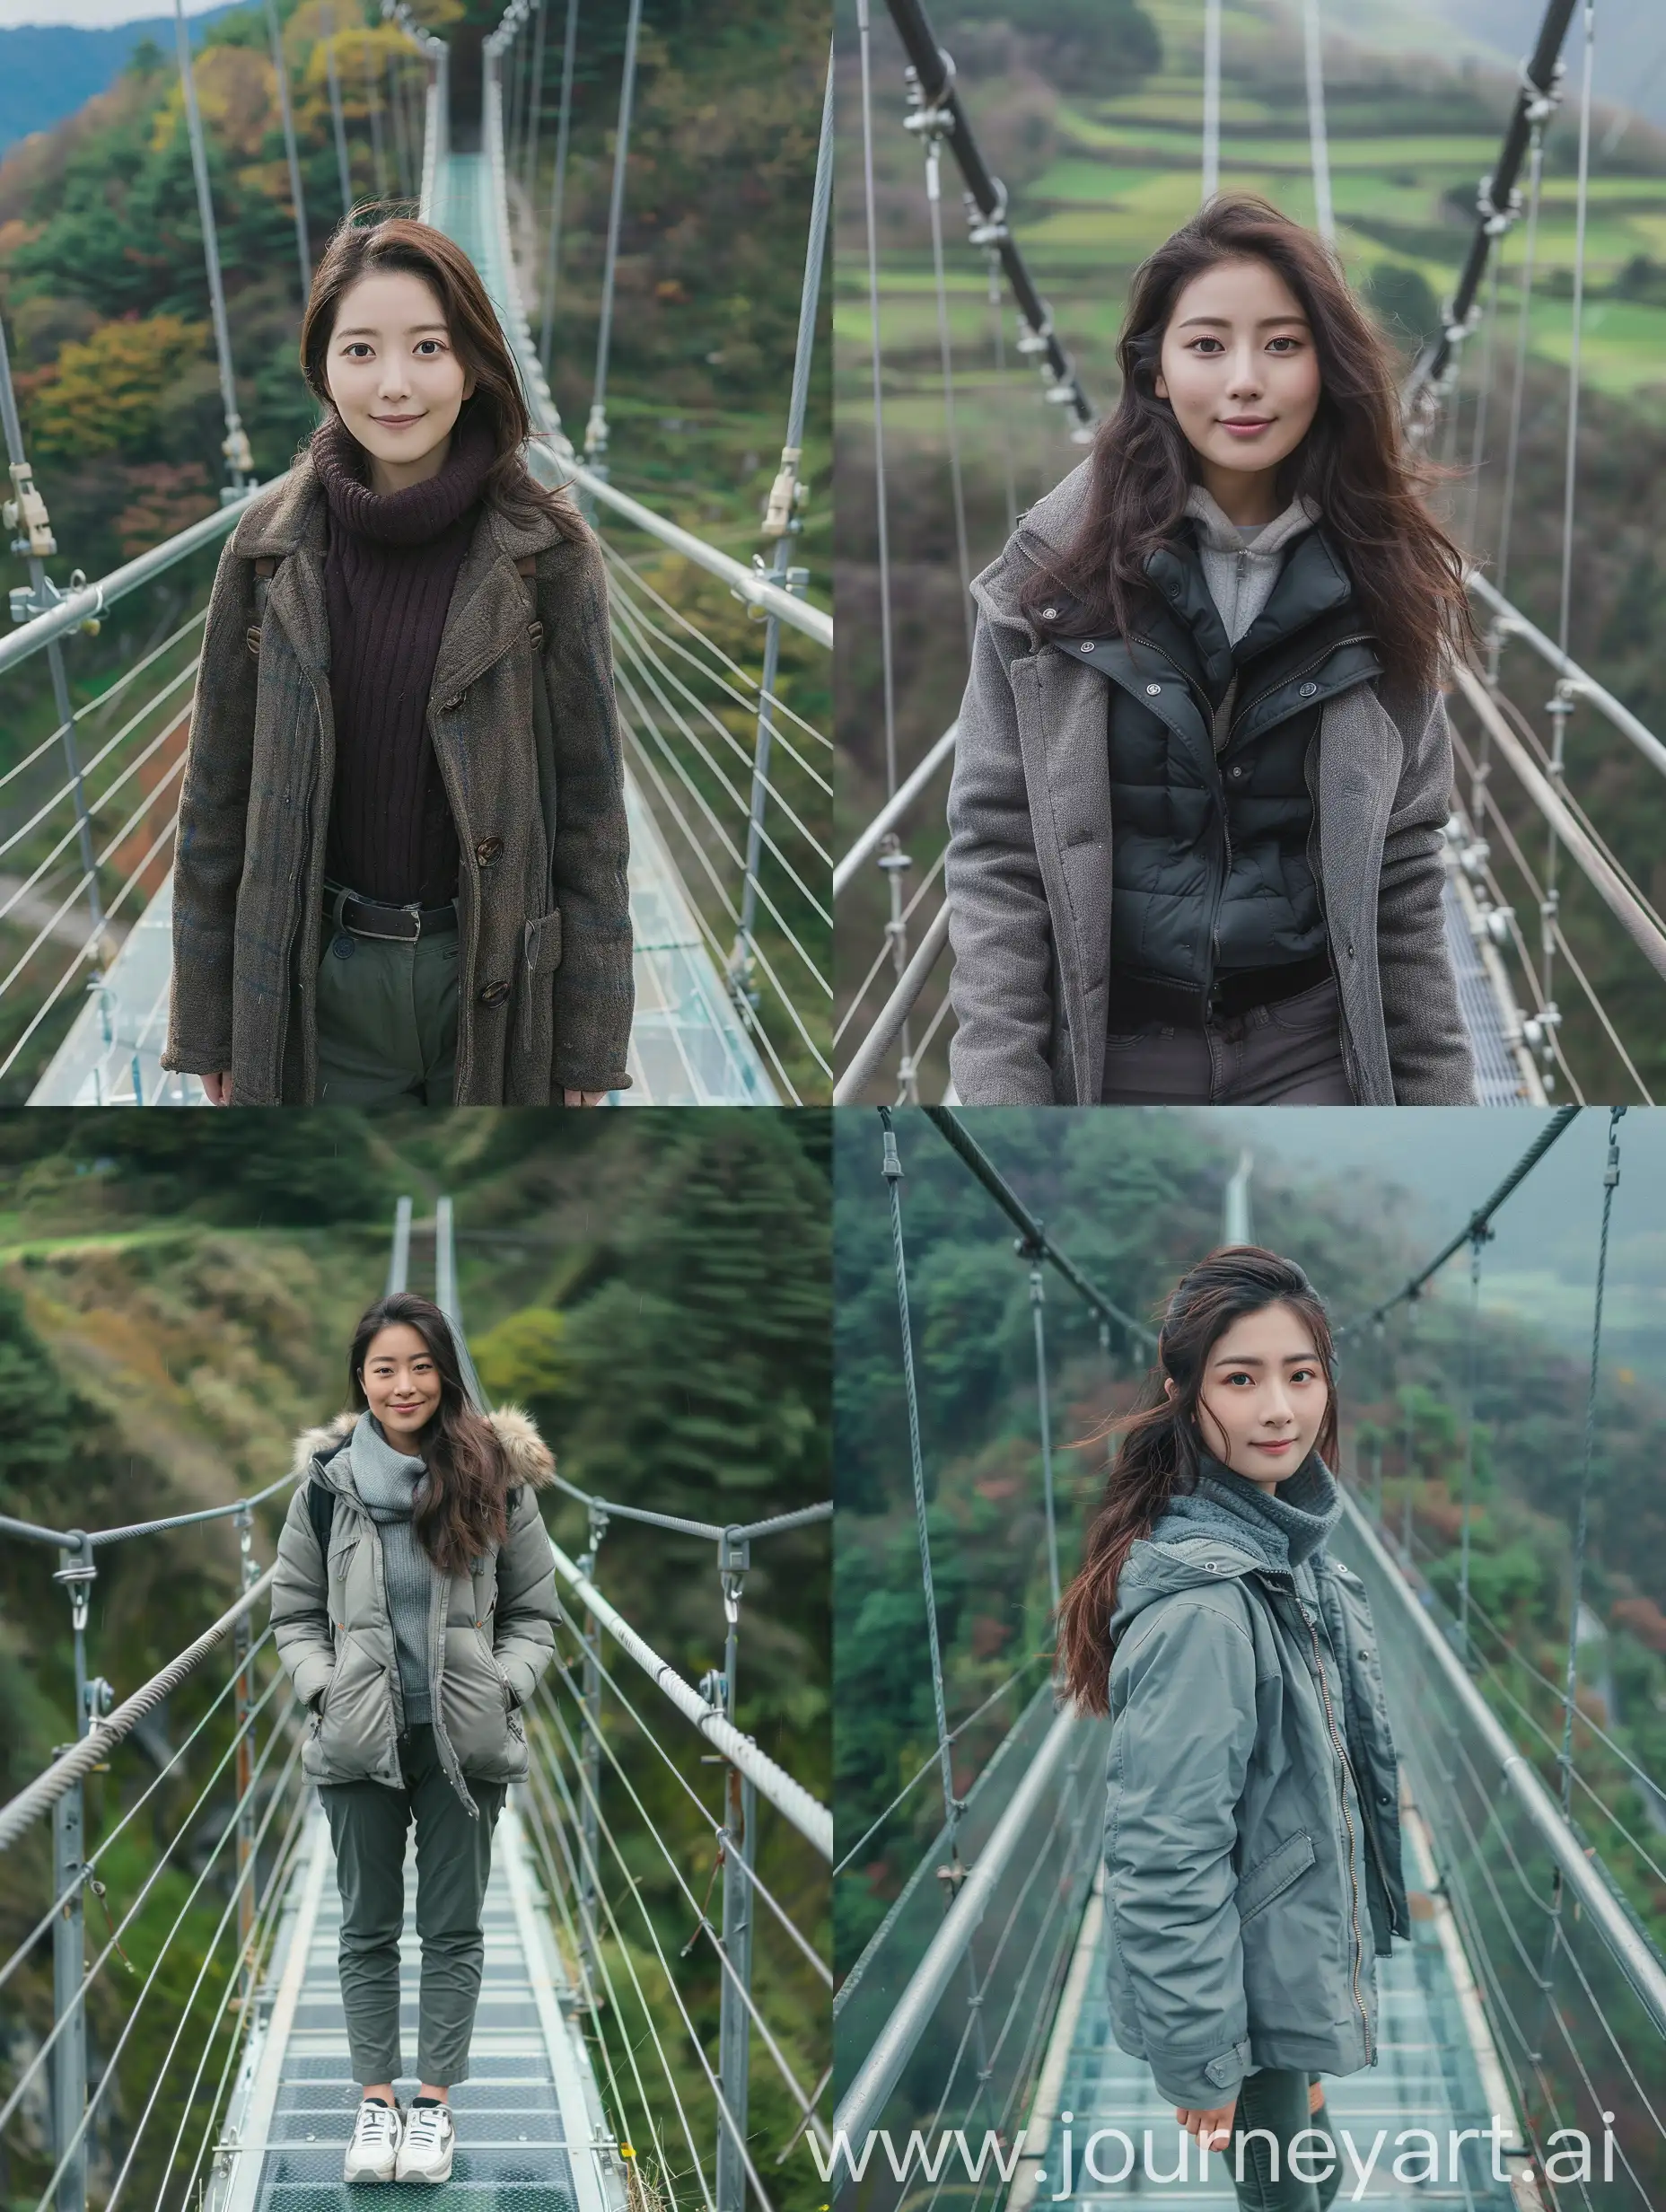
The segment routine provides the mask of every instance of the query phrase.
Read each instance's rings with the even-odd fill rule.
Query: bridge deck
[[[550,1936],[512,1798],[496,1827],[493,1869],[484,1907],[485,1966],[468,2081],[452,2091],[460,2134],[451,2181],[431,2193],[438,2212],[625,2212],[624,2172],[606,2125],[572,1997]],[[222,2151],[211,2185],[208,2212],[345,2212],[353,2201],[341,2178],[360,2086],[352,2076],[336,1965],[340,1912],[328,1822],[313,1805],[266,1980],[256,1997],[254,2023],[221,2141],[246,2146]],[[414,1928],[415,1848],[405,1864],[407,1916],[401,1970],[401,2037],[407,2063],[416,2060],[418,1954]],[[418,2085],[408,2075],[395,2087],[407,2106]]]
[[[1481,2084],[1487,2074],[1486,2048],[1476,2049],[1471,2021],[1454,1979],[1451,1958],[1427,1886],[1434,1879],[1414,1835],[1408,1835],[1407,1876],[1413,1911],[1414,1938],[1378,1962],[1380,2061],[1347,2077],[1322,2077],[1328,2117],[1343,2155],[1337,2203],[1452,2205],[1507,2212],[1513,2201],[1508,2182],[1490,2181],[1491,2145],[1465,2143],[1454,2183],[1449,2130],[1479,2128],[1491,2117]],[[1074,2006],[1069,1988],[1054,2027],[1055,2046],[1042,2072],[1060,2085],[1048,2102],[1057,2114],[1070,2113],[1074,2167],[1072,2206],[1109,2205],[1136,2194],[1158,2193],[1170,2212],[1191,2212],[1236,2202],[1229,2159],[1212,2154],[1206,2182],[1198,2179],[1196,2146],[1188,2142],[1187,2175],[1153,2192],[1144,2174],[1144,2130],[1153,2130],[1152,2164],[1159,2175],[1177,2168],[1173,2108],[1159,2096],[1147,2063],[1127,2056],[1115,2041],[1106,1994],[1106,1936],[1097,1895],[1090,1901],[1072,1981],[1083,1993]],[[1083,2171],[1083,2154],[1095,2129],[1119,2129],[1135,2146],[1136,2167],[1126,2181],[1100,2183]],[[1407,2151],[1415,2172],[1420,2153],[1412,2143],[1396,2144],[1400,2129],[1433,2129],[1440,2160],[1440,2178],[1425,2182],[1396,2179],[1393,2162]],[[1041,2212],[1063,2183],[1062,2143],[1056,2120],[1048,2147],[1046,2179],[1031,2200],[1031,2212]],[[1386,2134],[1369,2181],[1356,2199],[1359,2170],[1339,2141],[1346,2129],[1366,2164],[1380,2129]],[[1116,2175],[1128,2155],[1113,2137],[1093,2154],[1100,2175]]]

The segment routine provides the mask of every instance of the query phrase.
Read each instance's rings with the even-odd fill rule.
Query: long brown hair
[[[302,369],[309,388],[322,406],[335,412],[324,369],[340,298],[359,278],[376,273],[408,273],[425,280],[438,298],[452,344],[476,386],[462,411],[479,411],[492,426],[496,452],[483,491],[487,500],[513,521],[528,526],[541,514],[552,519],[565,538],[582,540],[589,532],[570,498],[534,478],[524,463],[523,450],[533,433],[515,365],[480,276],[466,253],[441,230],[412,218],[398,215],[368,224],[355,219],[376,210],[374,206],[355,207],[334,232],[315,270],[300,338]]]
[[[1215,198],[1166,241],[1136,272],[1117,351],[1124,382],[1118,406],[1095,435],[1088,503],[1068,548],[1044,559],[1020,592],[1022,611],[1041,635],[1123,634],[1149,593],[1144,562],[1177,533],[1196,473],[1195,455],[1168,402],[1154,392],[1163,338],[1182,289],[1201,273],[1226,259],[1260,259],[1284,280],[1301,305],[1313,334],[1322,386],[1314,422],[1279,470],[1276,490],[1282,506],[1299,495],[1311,498],[1349,569],[1363,618],[1372,626],[1390,684],[1421,689],[1437,680],[1443,645],[1460,653],[1476,639],[1460,551],[1428,512],[1420,490],[1449,474],[1410,452],[1402,436],[1391,352],[1320,240],[1259,197],[1239,193]],[[1049,623],[1040,610],[1060,593],[1074,602]]]
[[[1197,1423],[1199,1398],[1211,1349],[1235,1321],[1276,1304],[1288,1305],[1309,1328],[1328,1382],[1328,1403],[1314,1449],[1328,1465],[1336,1462],[1337,1426],[1332,1339],[1323,1305],[1299,1266],[1263,1248],[1245,1245],[1219,1248],[1183,1276],[1167,1302],[1159,1335],[1157,1358],[1143,1383],[1139,1406],[1100,1433],[1122,1432],[1099,1507],[1086,1534],[1083,1563],[1061,1599],[1057,1641],[1060,1676],[1079,1709],[1101,1716],[1109,1711],[1109,1677],[1112,1649],[1109,1628],[1118,1583],[1134,1540],[1150,1533],[1173,1497],[1195,1489],[1204,1447]]]
[[[470,1561],[506,1540],[507,1460],[493,1426],[469,1402],[449,1322],[438,1305],[417,1294],[399,1291],[379,1300],[360,1318],[348,1356],[349,1400],[356,1412],[369,1409],[362,1374],[373,1338],[384,1328],[405,1323],[422,1336],[441,1378],[441,1404],[420,1437],[420,1453],[428,1470],[425,1493],[413,1515],[413,1532],[434,1565],[444,1573],[467,1573]]]

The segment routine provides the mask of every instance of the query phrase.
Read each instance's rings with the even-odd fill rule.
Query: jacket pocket
[[[559,967],[562,952],[561,914],[558,908],[552,908],[548,914],[535,919],[529,919],[524,926],[524,956],[528,973],[533,976],[553,972]]]
[[[1263,1909],[1270,1902],[1290,1887],[1306,1869],[1315,1863],[1316,1853],[1310,1832],[1303,1829],[1286,1839],[1241,1878],[1236,1893],[1241,1925]]]

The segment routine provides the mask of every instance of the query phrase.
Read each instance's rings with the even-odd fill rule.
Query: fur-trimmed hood
[[[555,1457],[530,1416],[518,1407],[504,1405],[486,1416],[506,1455],[511,1480],[538,1489],[548,1486],[555,1473]],[[345,1448],[359,1417],[355,1411],[343,1411],[326,1424],[303,1430],[294,1442],[291,1473],[298,1479],[314,1466],[340,1488],[351,1481]]]

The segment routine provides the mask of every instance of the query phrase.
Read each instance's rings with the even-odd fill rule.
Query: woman
[[[625,1085],[633,995],[627,829],[602,561],[597,541],[567,500],[535,481],[521,457],[530,429],[515,368],[478,275],[460,248],[431,225],[398,218],[337,231],[316,272],[300,340],[303,372],[325,416],[287,477],[251,501],[221,557],[209,607],[183,783],[174,871],[172,997],[164,1066],[198,1074],[215,1104],[592,1104]]]
[[[469,1406],[446,1318],[429,1299],[399,1292],[375,1304],[360,1321],[347,1360],[352,1411],[299,1438],[295,1467],[303,1473],[279,1543],[271,1614],[278,1657],[312,1717],[302,1760],[329,1814],[343,1908],[338,1965],[352,2064],[363,2094],[343,2171],[346,2181],[447,2180],[456,2140],[448,2089],[466,2077],[484,1954],[480,1909],[490,1872],[492,1834],[508,1786],[530,1770],[522,1709],[554,1655],[554,1559],[534,1494],[554,1473],[553,1457],[525,1415],[508,1408],[483,1417]],[[407,2115],[393,2094],[400,2074],[399,1955],[407,1828],[415,1821],[417,1857],[416,1927],[423,1945],[416,2096]]]
[[[1256,1247],[1218,1250],[1184,1277],[1169,1301],[1143,1409],[1127,1419],[1077,1575],[1061,1605],[1059,1649],[1066,1686],[1080,1708],[1111,1717],[1105,1856],[1111,2014],[1118,2043],[1149,2062],[1160,2092],[1206,2151],[1223,2134],[1240,2202],[1260,2212],[1324,2212],[1341,2174],[1318,2081],[1378,2063],[1375,1959],[1411,1930],[1401,1873],[1397,1762],[1363,1584],[1324,1548],[1339,1517],[1331,1341],[1323,1309],[1299,1267]],[[1302,2178],[1326,2161],[1333,2162],[1322,2185]]]
[[[1474,1103],[1474,1075],[1442,930],[1442,830],[1450,812],[1452,754],[1439,681],[1442,652],[1471,636],[1460,555],[1422,505],[1400,432],[1390,356],[1321,242],[1259,198],[1214,199],[1137,272],[1118,351],[1124,389],[1089,458],[1026,515],[1004,552],[972,584],[979,615],[950,792],[946,881],[953,951],[951,1075],[966,1103]]]

